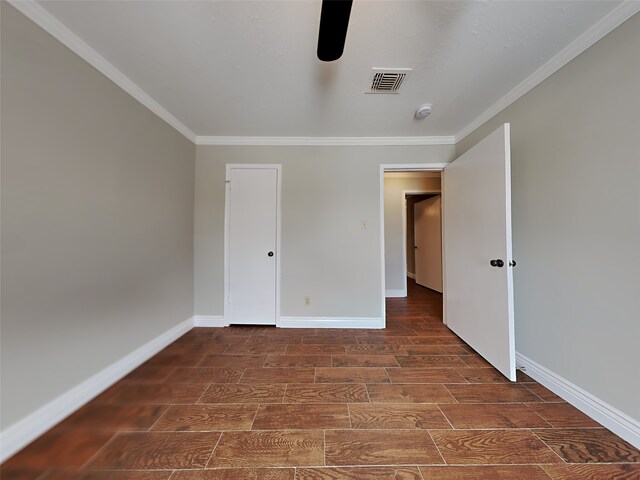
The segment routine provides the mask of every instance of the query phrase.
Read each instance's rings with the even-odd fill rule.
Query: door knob
[[[270,257],[273,257],[274,256],[274,252],[273,251],[269,251],[267,255]]]
[[[510,268],[511,267],[515,267],[516,266],[516,262],[515,260],[511,260],[509,263]]]
[[[494,267],[499,267],[499,268],[504,266],[504,264],[503,260],[499,259],[495,259],[497,260],[492,260],[490,261],[490,265]]]

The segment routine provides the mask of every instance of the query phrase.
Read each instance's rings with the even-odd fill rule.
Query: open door
[[[414,204],[414,223],[415,279],[417,284],[442,293],[442,277],[441,212],[441,196],[437,195]]]
[[[446,167],[443,173],[443,228],[445,285],[444,292],[445,321],[450,328],[497,369],[512,381],[516,381],[512,264],[510,161],[510,124],[505,124]]]

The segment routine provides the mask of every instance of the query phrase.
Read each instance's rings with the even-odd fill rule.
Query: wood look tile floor
[[[286,329],[259,327],[195,328],[4,463],[0,470],[2,480],[511,480],[640,480],[640,452],[519,371],[518,382],[510,383],[441,322],[441,295],[409,282],[409,298],[388,299],[386,330]]]

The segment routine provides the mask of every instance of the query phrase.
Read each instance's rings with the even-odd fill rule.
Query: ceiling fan
[[[327,62],[339,59],[342,55],[344,48],[351,9],[353,0],[322,0],[322,6],[319,30],[317,54],[319,60]]]

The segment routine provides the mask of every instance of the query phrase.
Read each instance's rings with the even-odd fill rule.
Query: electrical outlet
[[[311,297],[309,296],[305,296],[304,299],[304,305],[306,306],[310,306],[311,304]]]

